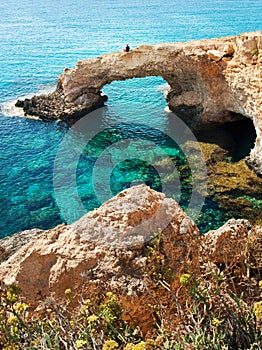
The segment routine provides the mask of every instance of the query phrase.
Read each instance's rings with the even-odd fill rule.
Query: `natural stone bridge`
[[[171,87],[167,98],[169,108],[185,121],[190,127],[195,128],[202,124],[215,123],[223,123],[247,117],[252,119],[257,135],[256,144],[249,157],[249,162],[258,173],[262,175],[262,31],[251,33],[246,33],[239,36],[216,39],[193,41],[185,43],[171,43],[155,45],[143,45],[127,53],[119,52],[108,54],[96,58],[80,60],[74,68],[65,70],[59,77],[56,91],[52,94],[33,97],[24,101],[18,101],[17,105],[24,108],[26,114],[39,116],[42,120],[50,120],[59,119],[71,123],[92,110],[102,106],[107,97],[100,94],[103,86],[117,80],[121,80],[151,76],[162,76]]]

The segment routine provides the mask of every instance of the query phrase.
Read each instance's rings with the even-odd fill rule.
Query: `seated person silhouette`
[[[130,50],[130,48],[128,44],[126,44],[126,46],[124,50],[124,52],[129,52]]]

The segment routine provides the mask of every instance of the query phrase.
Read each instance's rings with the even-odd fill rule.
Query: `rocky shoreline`
[[[262,31],[251,33],[245,33],[239,36],[195,41],[184,43],[173,43],[154,45],[143,45],[127,53],[117,52],[90,59],[86,59],[78,62],[75,68],[67,69],[58,77],[57,91],[47,95],[35,96],[31,99],[17,101],[16,106],[23,108],[25,115],[34,115],[45,121],[52,120],[66,121],[70,125],[87,113],[102,106],[107,99],[101,92],[103,86],[117,80],[123,80],[136,77],[161,76],[168,82],[170,89],[167,99],[169,109],[174,112],[193,129],[206,124],[223,123],[235,121],[245,118],[250,118],[253,122],[257,137],[254,149],[250,153],[247,162],[258,174],[262,175],[262,96],[261,92],[262,78]]]
[[[0,280],[9,286],[13,282],[22,289],[24,299],[34,309],[40,311],[39,302],[52,296],[58,303],[65,299],[65,290],[69,289],[75,296],[98,295],[108,290],[117,294],[125,311],[126,319],[140,328],[144,334],[151,332],[154,315],[152,306],[156,307],[159,300],[165,305],[174,304],[173,295],[181,290],[180,277],[186,273],[196,277],[205,274],[210,268],[213,272],[222,267],[237,266],[241,268],[248,244],[253,244],[248,248],[251,255],[253,274],[259,275],[261,271],[262,226],[253,226],[246,220],[230,220],[219,229],[200,236],[196,224],[187,216],[173,199],[168,198],[144,185],[139,185],[124,191],[98,208],[82,217],[79,221],[71,225],[60,225],[53,229],[46,231],[33,230],[24,232],[1,240],[1,249]],[[165,312],[175,325],[178,321],[176,312],[167,308]],[[72,301],[73,307],[78,306]],[[22,244],[18,243],[21,238]]]
[[[171,89],[167,97],[169,108],[196,130],[207,127],[206,138],[199,134],[198,140],[203,151],[208,168],[208,195],[216,199],[221,210],[229,211],[230,217],[239,217],[241,213],[250,220],[232,219],[218,229],[201,236],[197,225],[188,217],[174,200],[143,185],[133,187],[120,193],[97,209],[88,213],[73,225],[61,225],[46,231],[34,229],[0,240],[0,281],[7,285],[14,283],[22,288],[23,296],[30,304],[33,310],[39,308],[39,302],[53,296],[59,301],[65,299],[65,290],[69,289],[76,295],[100,294],[110,290],[118,294],[124,307],[126,319],[141,328],[144,334],[151,332],[158,300],[162,301],[171,324],[179,324],[179,316],[173,312],[175,307],[174,295],[178,295],[181,289],[180,277],[185,274],[200,277],[215,271],[229,271],[229,280],[252,279],[258,297],[258,282],[261,275],[262,224],[261,219],[261,179],[249,171],[243,160],[231,164],[228,160],[233,142],[218,138],[219,128],[211,130],[211,126],[241,121],[248,117],[252,121],[256,134],[255,146],[248,157],[247,162],[258,175],[262,175],[262,98],[261,93],[262,31],[234,37],[193,42],[141,46],[129,53],[116,53],[78,62],[76,68],[66,69],[59,79],[56,91],[48,95],[37,96],[16,103],[29,115],[36,115],[44,121],[59,120],[72,124],[91,110],[101,107],[108,97],[100,95],[102,87],[115,80],[152,75],[161,75],[169,84]]]
[[[89,93],[86,99],[84,104],[77,105],[64,99],[63,91],[59,86],[55,91],[49,94],[45,95],[33,96],[31,99],[19,100],[16,102],[15,106],[23,109],[25,116],[36,116],[40,119],[44,121],[51,121],[60,120],[66,122],[69,126],[85,115],[100,107],[104,106],[104,102],[107,101],[107,96],[99,94],[100,95]]]

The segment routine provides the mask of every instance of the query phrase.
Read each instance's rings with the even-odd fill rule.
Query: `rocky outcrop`
[[[1,256],[2,256],[2,260],[6,260],[9,256],[13,255],[18,249],[24,246],[34,238],[39,236],[43,231],[44,230],[38,229],[30,229],[32,230],[27,230],[20,232],[14,234],[1,239],[0,242],[0,247],[2,247],[1,252],[2,250],[2,255],[0,251],[0,262],[1,260]]]
[[[252,119],[256,130],[257,136],[256,144],[249,157],[248,162],[258,173],[262,174],[262,95],[261,91],[262,79],[262,31],[251,33],[246,33],[239,36],[187,42],[188,43],[173,43],[154,45],[143,45],[127,53],[123,52],[117,52],[90,59],[85,59],[78,62],[75,68],[67,69],[59,76],[56,92],[48,95],[36,96],[31,99],[17,102],[17,106],[23,107],[26,114],[39,116],[42,120],[51,120],[58,119],[71,123],[90,111],[103,105],[107,97],[100,94],[103,86],[115,80],[123,80],[136,77],[161,76],[170,84],[170,91],[167,97],[169,108],[185,121],[189,125],[194,128],[203,123],[222,123],[247,117]]]
[[[248,277],[250,277],[251,269],[253,274],[261,277],[262,259],[262,226],[257,226],[251,227],[250,223],[246,220],[240,219],[237,220],[231,219],[217,230],[209,232],[201,237],[200,252],[200,263],[202,270],[205,270],[207,265],[211,265],[214,268],[218,267],[223,268],[234,267],[237,273],[243,269],[245,262],[248,266],[246,273]]]
[[[68,125],[73,124],[77,120],[85,115],[85,114],[103,106],[105,101],[107,100],[107,96],[93,93],[87,93],[85,97],[86,97],[86,101],[79,105],[66,100],[64,97],[63,91],[58,84],[56,91],[47,95],[39,95],[34,96],[30,99],[18,100],[15,105],[17,107],[23,108],[25,115],[37,116],[39,118],[44,121],[62,120],[67,122]]]
[[[235,220],[236,219],[231,219],[224,225],[218,229],[213,231],[210,231],[202,237],[201,242],[201,255],[203,260],[207,261],[211,261],[216,264],[222,264],[229,265],[236,257],[240,257],[245,250],[247,239],[251,228],[250,223],[246,220],[241,219]]]
[[[99,208],[87,214],[71,226],[61,225],[51,230],[40,233],[29,242],[19,249],[0,265],[0,279],[7,284],[15,282],[22,288],[24,295],[31,305],[51,294],[61,299],[64,295],[64,291],[69,288],[75,293],[90,293],[108,290],[116,291],[131,307],[130,312],[135,319],[139,318],[142,310],[147,310],[144,316],[147,322],[151,321],[147,314],[152,312],[147,304],[157,292],[153,290],[148,281],[155,274],[168,273],[171,283],[176,281],[186,268],[187,264],[192,264],[192,271],[197,271],[199,267],[198,261],[199,233],[198,228],[173,199],[168,198],[144,185],[139,185],[122,192]]]
[[[173,199],[168,198],[144,185],[138,185],[124,191],[105,203],[99,208],[87,214],[71,226],[60,225],[53,229],[41,232],[34,230],[32,239],[17,250],[15,248],[10,256],[0,266],[0,280],[7,284],[15,282],[22,288],[24,297],[33,307],[38,307],[38,302],[51,295],[62,301],[65,290],[70,288],[77,304],[77,295],[83,297],[113,291],[117,293],[125,310],[126,319],[140,326],[146,334],[153,320],[153,311],[161,297],[161,306],[171,321],[179,316],[173,310],[174,303],[173,292],[181,289],[180,276],[184,273],[199,275],[207,263],[216,266],[226,266],[242,262],[246,257],[247,252],[252,255],[252,268],[259,270],[261,267],[262,227],[257,227],[252,230],[247,220],[231,220],[217,231],[212,231],[200,238],[197,225],[187,216]],[[4,239],[5,247],[10,250],[14,244]],[[29,231],[20,235],[28,241]],[[245,249],[249,243],[249,250]]]

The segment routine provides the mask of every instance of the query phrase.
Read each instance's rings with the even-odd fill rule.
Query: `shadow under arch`
[[[248,156],[255,143],[257,137],[255,128],[252,120],[240,114],[229,111],[225,112],[228,116],[225,122],[221,122],[207,123],[194,128],[192,124],[192,119],[196,118],[197,110],[199,108],[199,116],[202,112],[201,107],[194,107],[190,108],[184,108],[181,115],[180,109],[171,111],[182,119],[193,131],[197,139],[201,142],[214,143],[223,146],[227,145],[233,161],[238,161]],[[180,89],[179,84],[172,83],[172,89],[168,81],[161,76],[153,76],[129,78],[121,80],[115,80],[109,84],[104,85],[102,90],[109,98],[106,104],[110,110],[111,105],[116,106],[118,103],[122,108],[126,102],[129,107],[133,103],[138,103],[152,106],[156,105],[159,114],[159,107],[169,111],[169,101],[176,92]],[[176,127],[172,121],[172,115],[171,117],[164,120],[157,120],[166,124],[167,129],[172,130]],[[140,122],[146,122],[147,115],[143,121],[143,110],[141,110],[141,118],[137,117]],[[163,113],[161,118],[165,118],[165,113]],[[189,85],[188,90],[193,89]],[[128,113],[133,111],[125,111]],[[155,112],[152,109],[152,114]],[[190,80],[192,83],[192,76]]]

